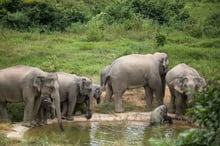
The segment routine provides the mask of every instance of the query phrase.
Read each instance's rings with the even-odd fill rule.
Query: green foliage
[[[156,20],[161,24],[167,23],[172,20],[174,19],[183,21],[184,20],[189,17],[188,11],[184,10],[184,1],[176,0],[162,0],[158,1],[150,0],[133,0],[132,3],[132,7],[135,13],[139,13],[140,14],[145,18],[150,18]]]
[[[210,16],[211,17],[206,18],[203,29],[205,35],[209,37],[219,37],[220,35],[220,25],[219,27],[220,21],[220,13],[218,12],[215,13]]]
[[[197,129],[193,129],[185,132],[181,134],[180,135],[177,146],[178,145],[180,146],[184,145],[191,146],[197,145],[210,146],[220,145],[220,116],[219,112],[220,98],[220,84],[218,83],[212,82],[210,85],[205,88],[203,92],[199,93],[198,94],[195,103],[196,103],[194,107],[189,111],[189,113],[193,113],[193,120],[199,124],[199,128]]]
[[[24,108],[24,103],[8,103],[7,105],[7,109],[9,116],[9,117],[12,122],[21,122],[23,120]]]
[[[80,7],[74,7],[62,9],[63,6],[58,7],[59,5],[60,4],[55,5],[52,3],[42,1],[42,2],[33,1],[31,2],[26,2],[22,0],[5,0],[7,1],[3,1],[0,5],[0,19],[2,22],[4,27],[12,28],[13,29],[24,30],[26,31],[32,28],[40,28],[42,32],[43,31],[65,31],[68,26],[70,26],[71,23],[76,22],[83,22],[87,21],[86,15],[84,11],[81,11]]]
[[[166,42],[166,38],[165,35],[159,33],[157,34],[156,35],[156,40],[157,46],[164,46],[165,42]]]

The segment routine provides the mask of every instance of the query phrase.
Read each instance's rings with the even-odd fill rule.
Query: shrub
[[[220,35],[220,25],[219,27],[220,21],[220,13],[215,13],[213,14],[205,20],[204,26],[203,29],[204,34],[209,37],[219,37]]]
[[[164,46],[166,39],[165,35],[159,33],[157,34],[156,35],[156,40],[157,46]]]
[[[7,105],[7,109],[9,116],[9,117],[12,122],[21,122],[23,120],[24,108],[24,103],[8,103]]]
[[[220,98],[220,83],[218,82],[212,84],[205,88],[203,92],[199,93],[198,92],[198,97],[196,99],[196,104],[189,112],[189,113],[193,113],[193,121],[198,123],[200,128],[196,129],[192,129],[183,133],[180,134],[177,145],[181,146],[185,145],[190,146],[198,145],[207,146],[211,146],[220,145],[220,116],[219,112]]]
[[[133,0],[132,3],[132,7],[135,13],[139,13],[140,14],[145,18],[150,18],[156,20],[161,24],[167,23],[174,18],[178,20],[185,20],[189,15],[188,13],[184,8],[185,3],[183,1],[175,0],[162,0],[158,1],[150,0]]]
[[[4,16],[3,21],[4,23],[2,24],[6,27],[12,28],[15,29],[28,29],[26,28],[30,25],[30,21],[29,18],[25,13],[18,11],[14,13],[9,12]]]

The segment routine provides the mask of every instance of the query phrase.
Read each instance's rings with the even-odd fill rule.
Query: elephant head
[[[87,109],[86,114],[86,118],[89,119],[92,117],[92,112],[91,114],[92,109],[92,105],[93,101],[92,103],[93,99],[91,98],[93,98],[92,87],[92,83],[91,79],[90,79],[86,77],[82,77],[81,81],[80,82],[80,86],[79,84],[80,88],[80,93],[81,95],[85,95],[89,98],[86,100]]]
[[[60,105],[59,87],[57,74],[55,73],[46,73],[48,74],[37,76],[36,76],[34,80],[33,85],[36,89],[37,93],[40,95],[40,99],[38,99],[38,102],[40,103],[36,103],[35,108],[34,106],[35,111],[35,115],[36,115],[39,109],[42,99],[46,98],[50,98],[52,102],[54,102],[55,107],[58,121],[59,126],[61,129],[61,131],[64,131],[62,124],[61,118]]]
[[[101,86],[97,85],[93,85],[93,96],[96,100],[97,104],[99,104],[101,100],[102,88]]]
[[[157,52],[153,54],[155,58],[159,63],[159,71],[161,75],[162,75],[166,74],[168,70],[169,62],[167,54],[165,53],[163,53]]]
[[[185,94],[187,96],[187,100],[191,103],[189,105],[190,107],[193,106],[194,103],[193,102],[195,97],[194,95],[194,91],[196,91],[201,92],[204,87],[206,86],[206,82],[204,78],[195,76],[186,76],[182,77],[179,77],[175,79],[170,83],[173,84],[174,89],[181,94]]]

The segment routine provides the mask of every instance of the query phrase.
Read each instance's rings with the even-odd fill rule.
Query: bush
[[[220,21],[220,13],[215,13],[213,14],[205,20],[204,26],[203,29],[204,34],[209,37],[219,37],[220,35],[220,25],[219,27]]]
[[[150,0],[133,0],[132,3],[132,7],[135,13],[141,14],[144,18],[150,18],[156,20],[161,24],[163,24],[167,23],[174,18],[177,20],[181,20],[182,21],[189,17],[189,15],[188,13],[184,8],[185,5],[183,1],[175,0],[162,0],[158,1]]]
[[[166,39],[165,35],[161,34],[157,33],[159,34],[156,34],[156,40],[157,46],[164,46]]]
[[[19,122],[23,121],[24,107],[24,103],[8,103],[7,105],[7,109],[9,116],[10,120],[13,122]]]
[[[78,7],[65,8],[63,5],[62,8],[57,7],[53,3],[45,2],[38,2],[34,1],[30,2],[26,2],[21,0],[7,0],[0,3],[0,21],[1,19],[5,27],[6,27],[14,29],[25,30],[30,30],[26,28],[40,28],[42,32],[43,31],[65,31],[67,27],[71,25],[71,23],[76,22],[83,22],[87,21],[86,14]]]
[[[204,89],[204,91],[200,93],[198,93],[198,97],[196,99],[196,105],[191,109],[190,109],[189,113],[193,113],[193,121],[198,123],[200,128],[196,129],[192,129],[183,133],[180,134],[177,145],[180,146],[186,146],[184,145],[191,146],[197,145],[206,146],[213,146],[220,145],[220,116],[219,112],[220,98],[220,83],[215,83],[212,85],[210,85]]]

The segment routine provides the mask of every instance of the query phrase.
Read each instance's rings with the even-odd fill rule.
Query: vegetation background
[[[99,74],[104,67],[109,64],[115,59],[121,56],[133,53],[153,53],[158,51],[167,53],[170,61],[170,68],[180,63],[185,63],[193,67],[210,83],[219,82],[220,78],[219,72],[220,68],[220,4],[218,0],[161,0],[159,1],[151,0],[56,0],[0,0],[0,68],[4,68],[20,64],[38,67],[46,71],[62,71],[90,77],[95,83],[99,83]],[[22,109],[22,105],[18,108],[16,104],[16,112]],[[20,117],[13,116],[18,121]],[[11,112],[15,113],[13,106]]]

